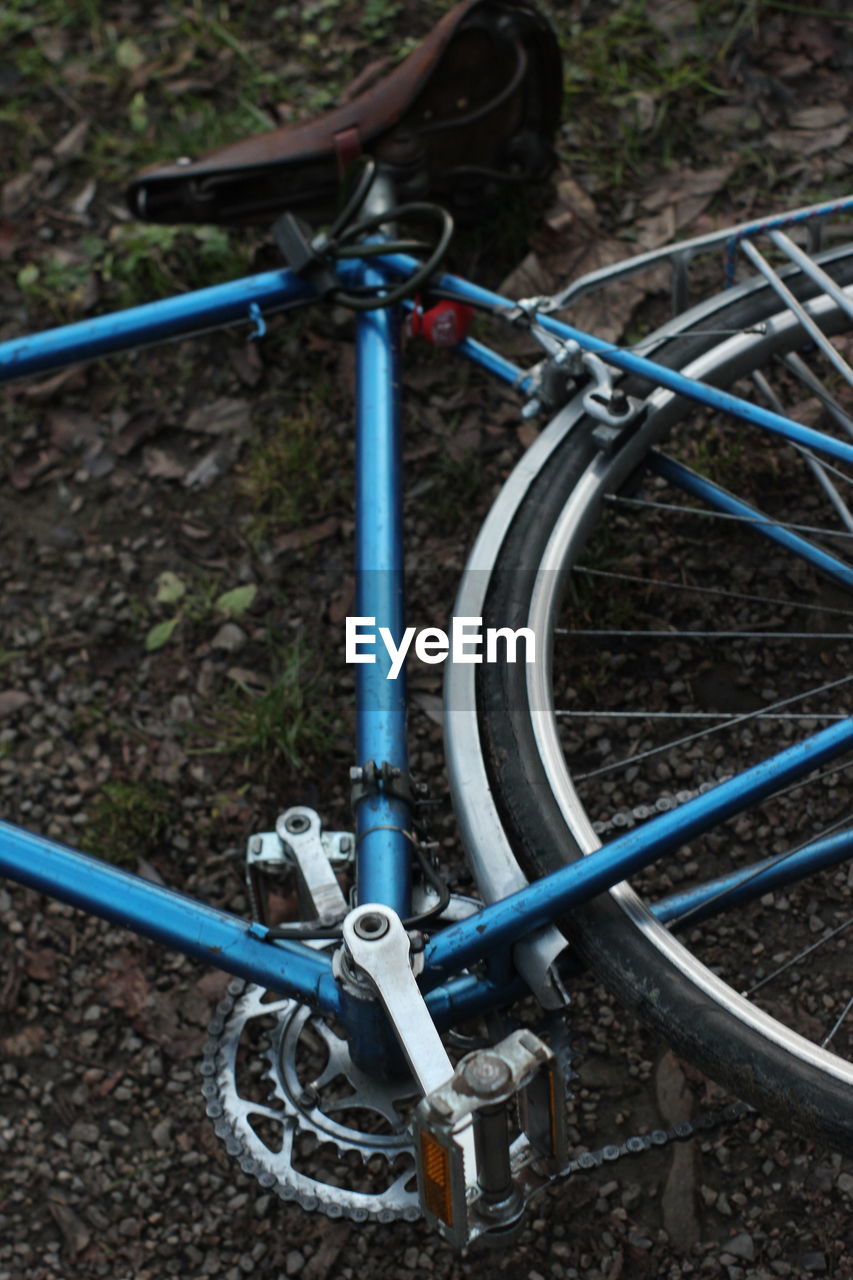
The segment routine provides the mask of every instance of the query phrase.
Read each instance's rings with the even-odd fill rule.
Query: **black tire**
[[[645,1022],[654,1026],[677,1052],[766,1115],[844,1151],[853,1151],[853,1070],[846,1060],[828,1069],[825,1058],[769,1034],[761,1017],[747,1023],[736,999],[718,998],[707,970],[694,970],[692,959],[673,959],[667,932],[657,925],[650,929],[648,913],[628,888],[621,886],[569,914],[560,925],[575,947],[616,997]],[[477,668],[477,711],[483,757],[502,822],[515,854],[531,880],[583,856],[575,833],[570,830],[537,746],[525,664],[484,664]],[[569,499],[592,465],[609,466],[614,490],[636,471],[649,447],[672,421],[688,407],[669,398],[665,411],[654,413],[610,464],[604,464],[592,438],[594,422],[581,418],[556,447],[518,506],[496,561],[484,609],[483,626],[529,626],[532,596],[547,543]],[[758,284],[733,301],[724,299],[661,343],[652,358],[682,370],[697,357],[722,348],[719,331],[753,327],[780,313],[781,303],[768,287]],[[853,281],[853,247],[832,256],[831,273],[843,286]],[[743,371],[738,358],[711,379],[726,384]],[[764,339],[757,337],[745,357],[747,365],[766,350]],[[794,288],[804,298],[816,294],[815,285],[799,277]],[[850,324],[834,313],[827,323],[835,330]],[[646,396],[649,388],[623,383],[629,391]]]

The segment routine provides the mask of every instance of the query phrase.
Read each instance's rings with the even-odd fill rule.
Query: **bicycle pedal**
[[[468,1054],[459,1063],[451,1079],[422,1099],[414,1116],[414,1131],[420,1203],[426,1222],[460,1250],[480,1235],[504,1240],[521,1228],[527,1201],[566,1167],[567,1157],[562,1075],[557,1058],[544,1042],[527,1029],[521,1029],[493,1047]]]
[[[299,901],[301,919],[327,924],[342,920],[349,908],[335,874],[350,867],[355,855],[355,838],[351,832],[326,832],[322,827],[319,815],[310,808],[299,806],[288,809],[277,818],[275,831],[254,834],[249,838],[246,856],[246,877],[254,913],[263,924],[268,922],[265,881],[283,876],[293,876]]]

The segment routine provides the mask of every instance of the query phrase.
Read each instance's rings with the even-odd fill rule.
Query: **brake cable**
[[[279,217],[272,228],[276,243],[289,267],[312,286],[320,296],[356,311],[365,311],[391,306],[417,293],[443,259],[453,234],[454,226],[451,214],[436,203],[418,201],[408,202],[362,218],[358,217],[377,172],[376,162],[367,157],[351,195],[328,230],[315,234],[307,223],[288,212]],[[336,260],[402,253],[423,253],[429,255],[407,279],[392,287],[386,285],[368,286],[361,292],[342,289],[334,269]],[[437,236],[433,242],[407,237],[364,242],[363,238],[391,222],[411,217],[430,220],[437,224]]]

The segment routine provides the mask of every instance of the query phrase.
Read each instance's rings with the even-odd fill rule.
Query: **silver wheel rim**
[[[600,457],[594,459],[571,493],[549,539],[532,596],[527,623],[538,637],[552,637],[561,583],[595,521],[604,491],[613,489],[632,470],[655,437],[667,427],[667,411],[677,412],[674,395],[658,390],[648,399],[652,409],[647,427],[626,446],[615,464]],[[612,899],[659,953],[712,1002],[799,1061],[853,1087],[853,1065],[808,1040],[751,1003],[714,974],[657,921],[626,882],[610,890]],[[573,784],[558,737],[553,703],[550,652],[545,660],[527,667],[527,693],[536,742],[548,781],[566,824],[584,856],[602,847]],[[759,336],[740,334],[706,353],[683,370],[689,376],[706,379],[712,369],[727,368],[754,356],[757,346],[780,346],[799,326],[789,312],[769,323],[766,334]],[[837,309],[829,298],[821,297],[808,306],[814,316],[825,321]]]

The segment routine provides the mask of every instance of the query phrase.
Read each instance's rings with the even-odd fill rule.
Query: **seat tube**
[[[356,596],[358,616],[371,620],[377,639],[375,647],[360,650],[376,659],[355,665],[358,766],[389,766],[380,782],[374,784],[367,769],[364,783],[355,782],[358,903],[377,902],[391,907],[403,918],[410,916],[411,865],[409,804],[401,793],[408,778],[405,671],[390,679],[391,659],[379,636],[379,627],[387,627],[397,648],[404,631],[404,574],[402,456],[399,381],[399,312],[383,308],[357,315],[356,364],[357,410],[356,433]],[[364,283],[381,283],[381,278],[368,267],[364,274]]]

